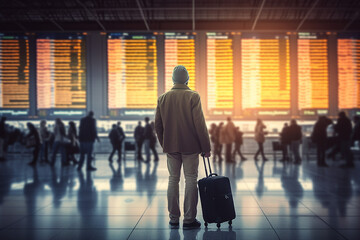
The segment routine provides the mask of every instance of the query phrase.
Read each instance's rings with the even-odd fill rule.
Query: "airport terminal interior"
[[[360,239],[360,0],[82,0],[13,0],[0,3],[0,240],[116,239],[153,240],[284,239],[298,240],[321,239]],[[160,126],[166,130],[168,145],[180,142],[174,137],[188,131],[179,128],[167,129],[170,123],[155,121],[156,110],[162,104],[158,97],[171,90],[177,79],[174,68],[182,64],[187,70],[187,86],[201,97],[201,111],[207,125],[206,137],[211,146],[211,158],[203,158],[199,152],[198,180],[210,181],[221,178],[206,175],[210,172],[229,178],[231,192],[221,196],[227,200],[210,208],[203,207],[205,196],[200,187],[196,218],[201,224],[184,222],[185,194],[185,175],[182,168],[179,186],[180,196],[179,203],[181,214],[178,226],[169,219],[168,186],[172,159],[163,150],[157,134]],[[226,206],[232,198],[235,214],[230,219],[209,221],[209,212],[226,215]],[[183,112],[172,109],[164,114],[178,123],[184,119]],[[202,146],[198,130],[190,136]],[[220,202],[220,194],[206,200],[213,203]],[[80,153],[87,153],[85,163],[81,164]],[[189,130],[201,126],[192,121]],[[86,137],[96,133],[90,141]],[[183,157],[193,153],[184,151]]]

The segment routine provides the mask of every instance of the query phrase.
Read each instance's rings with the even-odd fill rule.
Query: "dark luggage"
[[[205,223],[206,228],[209,223],[217,223],[217,227],[220,228],[220,224],[227,221],[231,227],[232,220],[236,218],[236,215],[233,200],[229,178],[223,176],[219,176],[215,173],[212,173],[209,158],[207,158],[209,167],[210,174],[208,176],[206,165],[205,158],[203,155],[203,159],[205,167],[206,177],[198,181],[198,184],[202,208],[203,216]]]

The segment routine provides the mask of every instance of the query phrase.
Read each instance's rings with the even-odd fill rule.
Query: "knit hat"
[[[189,80],[189,75],[187,69],[182,65],[178,65],[173,69],[173,73],[172,77],[174,84],[186,84]]]

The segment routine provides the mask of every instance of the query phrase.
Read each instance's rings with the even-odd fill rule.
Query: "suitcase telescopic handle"
[[[209,169],[209,174],[208,174],[205,158],[205,153],[202,153],[201,155],[203,158],[204,165],[205,169],[206,177],[217,176],[217,174],[216,173],[212,173],[210,162],[209,158],[207,156],[207,160]]]

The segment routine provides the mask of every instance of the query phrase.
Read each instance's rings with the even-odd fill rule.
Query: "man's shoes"
[[[176,223],[172,223],[170,220],[169,224],[171,229],[178,229],[179,227],[179,223],[178,222]]]
[[[109,158],[108,160],[110,164],[111,162],[112,164],[113,160]]]
[[[155,158],[154,160],[155,162],[159,161],[159,158]]]
[[[268,159],[267,158],[263,158],[263,161],[268,161]]]
[[[353,163],[351,164],[345,164],[338,166],[341,168],[354,168],[355,166]]]
[[[244,157],[243,158],[242,156],[241,161],[246,161],[248,159]]]
[[[96,171],[98,169],[94,167],[89,167],[88,166],[87,171]]]
[[[192,229],[196,229],[201,227],[201,223],[196,219],[191,223],[184,223],[183,225],[183,229],[186,230]]]

